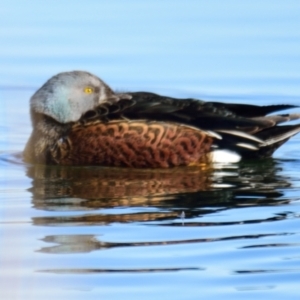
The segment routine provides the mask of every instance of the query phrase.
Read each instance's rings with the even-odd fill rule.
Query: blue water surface
[[[198,99],[257,104],[300,104],[300,1],[260,1],[215,0],[159,1],[57,1],[53,2],[5,0],[1,2],[0,17],[0,268],[0,299],[51,299],[58,297],[65,299],[209,299],[299,299],[300,261],[300,179],[300,135],[296,136],[275,153],[274,158],[264,162],[248,162],[202,173],[194,170],[155,172],[116,171],[98,167],[74,168],[36,166],[23,163],[21,153],[30,134],[29,98],[48,78],[61,71],[84,70],[97,74],[115,90],[130,91],[144,90],[177,97],[194,97]]]

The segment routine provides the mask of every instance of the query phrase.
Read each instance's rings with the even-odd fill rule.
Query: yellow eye
[[[85,86],[84,91],[86,94],[90,94],[94,92],[94,89],[91,87],[86,87]]]

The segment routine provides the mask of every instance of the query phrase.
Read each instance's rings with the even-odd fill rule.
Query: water
[[[31,130],[28,108],[28,100],[35,90],[51,76],[60,71],[82,69],[95,73],[117,90],[145,90],[180,97],[196,97],[209,100],[258,104],[283,103],[299,104],[300,83],[300,26],[298,1],[212,1],[153,1],[146,3],[132,0],[125,3],[117,0],[108,2],[86,1],[61,2],[50,6],[40,2],[3,1],[0,13],[0,131],[0,267],[0,299],[52,299],[56,296],[66,299],[154,299],[220,299],[266,299],[299,299],[300,261],[299,217],[300,213],[300,156],[299,152],[300,136],[295,137],[276,152],[274,158],[263,162],[246,162],[214,170],[181,169],[158,171],[118,170],[96,167],[48,167],[23,164],[21,154]]]

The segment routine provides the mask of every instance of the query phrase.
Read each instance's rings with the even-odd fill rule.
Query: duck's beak
[[[113,104],[117,103],[120,100],[124,99],[128,99],[128,100],[132,99],[132,96],[129,94],[121,93],[117,93],[119,94],[113,94],[109,96],[106,100],[106,102],[108,102]]]

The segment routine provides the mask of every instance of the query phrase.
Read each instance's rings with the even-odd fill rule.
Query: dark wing
[[[270,156],[275,150],[292,136],[296,134],[300,131],[300,124],[296,125],[277,126],[278,124],[292,120],[300,119],[300,114],[296,114],[274,115],[268,116],[266,115],[277,111],[297,107],[292,105],[279,105],[261,106],[242,104],[235,104],[216,102],[207,102],[190,98],[184,99],[178,99],[145,92],[130,93],[133,99],[122,99],[115,103],[106,103],[85,114],[80,122],[88,122],[91,120],[101,120],[105,122],[121,119],[138,120],[147,120],[168,122],[172,122],[197,127],[203,130],[213,132],[220,136],[216,143],[221,148],[230,149],[238,152],[245,157],[263,157]]]

